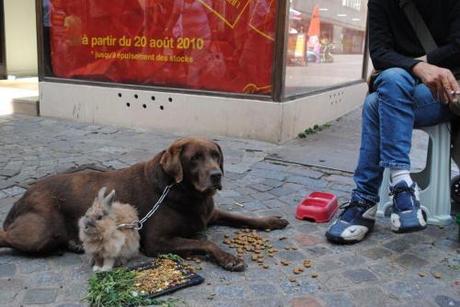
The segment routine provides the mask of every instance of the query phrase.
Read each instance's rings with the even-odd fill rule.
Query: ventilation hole
[[[122,94],[120,93],[118,93],[118,97],[122,98],[120,97],[122,97]]]
[[[170,96],[168,99],[169,102],[172,102],[173,100]]]
[[[148,105],[144,104],[142,105],[145,110],[147,107],[147,106]]]
[[[130,103],[129,102],[125,104],[127,105],[125,106],[130,107]]]
[[[155,96],[151,96],[151,100],[154,101],[156,100]]]
[[[160,110],[164,110],[164,106],[162,105],[160,105]]]
[[[135,99],[138,99],[138,95],[136,93],[134,96]]]

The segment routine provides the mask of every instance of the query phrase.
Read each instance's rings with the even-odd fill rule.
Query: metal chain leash
[[[143,224],[157,211],[169,192],[170,190],[174,185],[175,184],[171,184],[166,186],[162,194],[158,200],[153,206],[151,210],[141,219],[128,224],[121,224],[117,225],[117,229],[132,229],[139,230],[143,228]]]

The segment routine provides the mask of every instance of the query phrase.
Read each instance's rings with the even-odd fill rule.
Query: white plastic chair
[[[429,224],[440,225],[447,225],[452,222],[451,211],[450,182],[451,159],[450,156],[450,123],[443,123],[438,125],[429,127],[420,128],[429,135],[429,142],[425,169],[420,172],[411,174],[412,178],[416,181],[420,189],[420,204],[427,214]],[[389,195],[390,175],[389,169],[385,169],[382,184],[380,190],[380,202],[378,206],[377,216],[389,216],[391,213],[392,199]]]

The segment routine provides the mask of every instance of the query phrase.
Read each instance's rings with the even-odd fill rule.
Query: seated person
[[[341,214],[329,227],[326,233],[328,240],[337,243],[355,243],[364,239],[374,226],[380,187],[384,169],[389,167],[391,175],[391,184],[390,191],[393,197],[393,212],[391,216],[391,229],[399,233],[423,230],[426,226],[426,217],[420,206],[417,193],[417,184],[411,179],[409,154],[411,146],[413,127],[430,126],[453,120],[454,116],[449,105],[456,104],[459,96],[455,94],[460,88],[451,70],[460,68],[460,0],[435,1],[427,0],[413,0],[439,47],[426,55],[398,0],[370,0],[368,4],[370,53],[375,69],[380,72],[372,85],[373,92],[368,95],[364,103],[362,117],[361,145],[358,164],[354,174],[355,188],[352,193],[351,201]]]

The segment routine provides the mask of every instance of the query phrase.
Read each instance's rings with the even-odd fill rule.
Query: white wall
[[[5,31],[7,71],[7,75],[28,76],[37,75],[37,50],[36,29],[35,0],[4,0],[5,24]]]
[[[238,99],[201,95],[161,92],[142,90],[48,82],[40,82],[40,114],[44,116],[62,118],[85,122],[109,124],[131,127],[151,128],[180,133],[208,135],[219,135],[262,140],[277,143],[282,143],[296,137],[298,133],[312,127],[316,124],[320,125],[333,120],[347,113],[362,104],[367,90],[366,83],[361,83],[282,103],[243,99]],[[151,96],[157,98],[152,102]]]

